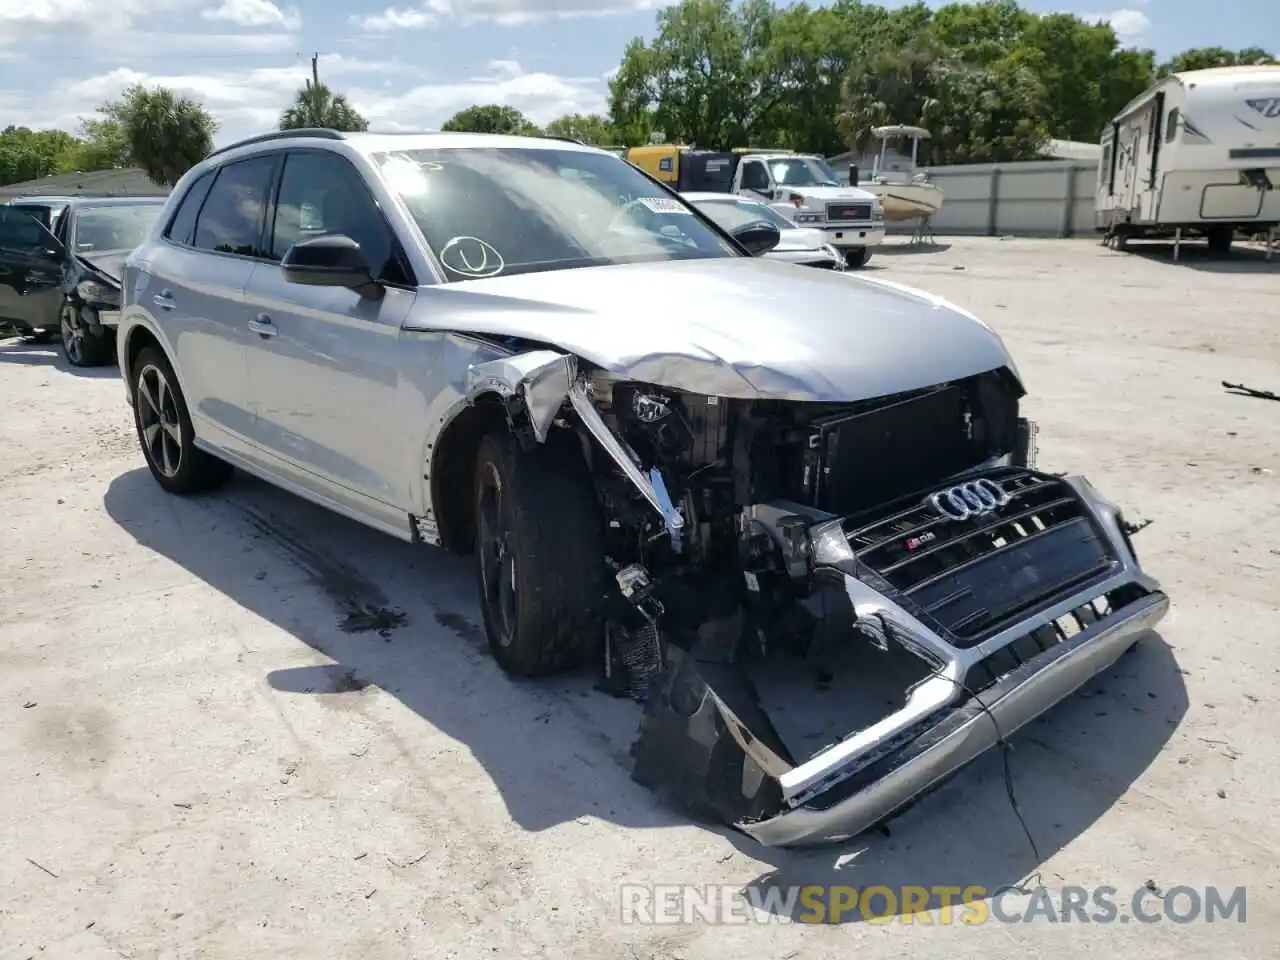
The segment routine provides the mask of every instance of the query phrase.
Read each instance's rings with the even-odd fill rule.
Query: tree
[[[1278,62],[1276,55],[1262,48],[1254,47],[1234,52],[1221,47],[1192,48],[1179,54],[1160,66],[1158,73],[1162,77],[1171,73],[1230,66],[1268,64],[1274,64]]]
[[[281,130],[309,128],[325,128],[346,132],[360,132],[368,129],[368,121],[352,107],[344,95],[334,94],[328,86],[320,82],[318,74],[318,55],[312,57],[312,76],[297,93],[294,104],[282,112],[278,125]]]
[[[548,136],[567,137],[597,146],[615,146],[615,136],[611,125],[607,119],[598,115],[569,114],[555,119],[546,126],[545,132]]]
[[[462,132],[485,133],[528,136],[536,136],[541,134],[541,129],[515,108],[503,105],[490,104],[472,106],[460,111],[443,124],[441,130],[448,132]]]
[[[42,178],[63,170],[66,157],[74,151],[78,144],[74,137],[62,131],[52,130],[34,131],[28,128],[11,126],[0,132],[0,185],[4,185]]]
[[[201,104],[164,87],[146,88],[140,84],[127,88],[118,100],[105,103],[99,111],[106,122],[117,121],[133,163],[142,169],[154,183],[172,187],[188,170],[211,152],[217,123]]]

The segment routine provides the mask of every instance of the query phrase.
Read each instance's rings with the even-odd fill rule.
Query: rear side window
[[[198,249],[258,258],[267,256],[262,245],[264,219],[277,158],[273,155],[266,155],[228,164],[220,169],[196,220],[193,244]]]
[[[201,175],[191,186],[182,199],[164,235],[178,244],[191,245],[197,216],[213,182],[217,171],[213,170]]]
[[[1172,142],[1176,136],[1180,114],[1178,108],[1174,107],[1170,112],[1167,119],[1165,137],[1165,142]]]
[[[45,205],[19,204],[12,204],[13,209],[22,211],[33,217],[44,226],[47,228],[52,228],[52,211],[50,207]]]

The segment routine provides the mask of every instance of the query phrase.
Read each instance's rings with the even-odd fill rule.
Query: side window
[[[1165,134],[1165,142],[1172,142],[1177,134],[1178,123],[1180,115],[1179,110],[1177,107],[1170,110],[1167,120]]]
[[[369,189],[355,168],[343,157],[324,151],[301,151],[287,154],[280,184],[270,244],[270,258],[279,261],[296,242],[324,235],[342,234],[357,242],[372,268],[373,275],[384,282],[403,285],[411,282],[398,244]]]
[[[165,233],[166,237],[181,245],[191,245],[197,216],[215,178],[217,171],[211,170],[197,178],[182,198],[176,211],[171,220]]]
[[[44,249],[50,245],[47,235],[38,220],[28,213],[18,208],[0,206],[0,249],[23,253]]]
[[[1099,185],[1109,182],[1113,143],[1107,143],[1104,147],[1098,169],[1098,181]]]
[[[276,159],[276,155],[264,155],[228,164],[220,169],[197,219],[192,245],[198,249],[254,257],[266,256],[261,246],[262,229]]]
[[[767,190],[769,186],[769,181],[763,164],[752,160],[744,165],[742,181],[742,186],[749,189],[760,190]]]

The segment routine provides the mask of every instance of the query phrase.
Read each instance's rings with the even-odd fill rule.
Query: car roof
[[[429,131],[355,132],[345,133],[318,128],[271,132],[229,144],[214,151],[207,159],[228,155],[255,152],[260,149],[314,146],[324,143],[342,143],[363,154],[405,151],[448,149],[551,149],[605,154],[616,157],[613,153],[570,138],[540,137],[480,133]]]
[[[756,203],[764,205],[761,201],[731,193],[725,193],[710,191],[690,191],[679,194],[685,199],[692,202],[701,201],[718,201],[742,203]]]
[[[39,204],[47,205],[52,204],[68,204],[77,199],[73,197],[55,196],[21,196],[12,198],[6,202],[6,205]]]
[[[167,202],[167,196],[159,195],[148,196],[96,197],[84,197],[74,198],[69,204],[77,208],[92,206],[117,206],[162,203]]]

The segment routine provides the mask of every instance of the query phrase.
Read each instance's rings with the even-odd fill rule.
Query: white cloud
[[[225,22],[243,27],[269,27],[292,31],[298,30],[301,26],[301,15],[296,7],[282,8],[270,0],[223,0],[220,6],[204,10],[201,15],[204,19]]]
[[[36,38],[47,39],[51,33],[65,31],[79,39],[124,33],[136,25],[144,24],[155,16],[174,12],[190,6],[196,0],[114,0],[106,4],[95,0],[0,0],[0,48],[19,45]]]
[[[605,109],[605,87],[599,78],[564,77],[538,72],[528,73],[515,61],[492,61],[484,75],[449,83],[426,83],[421,69],[403,64],[331,56],[320,59],[320,76],[345,95],[369,121],[373,130],[435,130],[454,113],[472,104],[499,103],[517,108],[536,122],[544,123],[562,114],[600,112]],[[280,112],[289,104],[309,73],[309,65],[296,61],[285,65],[258,69],[205,73],[153,74],[123,67],[33,96],[27,92],[0,93],[0,114],[8,122],[39,128],[54,127],[77,133],[81,117],[90,116],[101,102],[114,98],[133,83],[166,86],[200,101],[221,124],[215,138],[219,145],[275,128]]]
[[[364,17],[351,17],[352,23],[370,32],[388,32],[398,29],[414,29],[434,26],[449,18],[466,24],[484,22],[505,26],[517,26],[537,20],[554,18],[603,17],[656,9],[673,4],[677,0],[426,0],[417,6],[404,8],[388,7],[382,13]]]
[[[1148,0],[1133,0],[1135,6],[1100,12],[1080,14],[1082,20],[1089,22],[1105,22],[1111,25],[1119,40],[1123,42],[1133,42],[1141,38],[1152,23],[1146,12],[1136,7],[1146,7]]]

